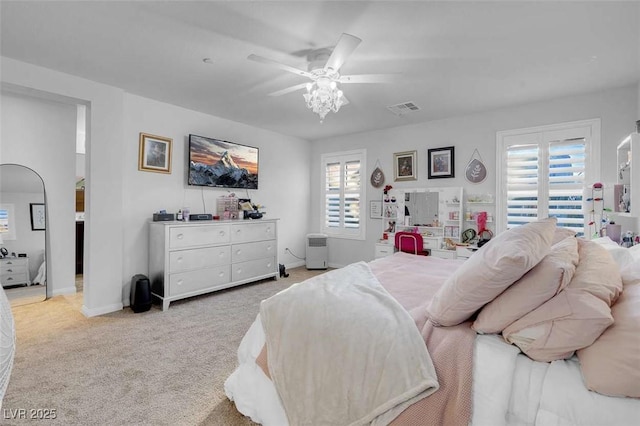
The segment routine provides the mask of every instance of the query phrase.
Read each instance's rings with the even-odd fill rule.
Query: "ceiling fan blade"
[[[332,69],[335,71],[339,70],[346,60],[360,43],[363,41],[359,38],[349,34],[343,33],[324,67],[325,70]]]
[[[289,72],[309,78],[313,75],[309,73],[309,72],[289,66],[273,60],[266,58],[253,54],[252,54],[247,57],[247,59],[264,64],[271,65]]]
[[[359,75],[346,75],[340,76],[338,82],[341,83],[393,83],[398,81],[401,74],[363,74]]]
[[[302,89],[306,87],[307,83],[304,83],[300,84],[283,89],[269,94],[269,96],[279,96],[283,95]]]

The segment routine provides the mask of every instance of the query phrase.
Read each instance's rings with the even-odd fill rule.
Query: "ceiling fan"
[[[343,33],[334,48],[323,48],[311,50],[307,53],[308,67],[306,71],[266,58],[253,54],[248,56],[249,60],[273,66],[300,76],[310,79],[310,81],[292,86],[269,94],[271,96],[280,96],[306,88],[308,92],[303,95],[308,107],[321,116],[321,123],[329,111],[337,112],[341,106],[349,102],[338,87],[338,83],[388,83],[394,80],[394,74],[375,74],[341,75],[339,71],[348,58],[361,42],[361,39],[349,34]]]

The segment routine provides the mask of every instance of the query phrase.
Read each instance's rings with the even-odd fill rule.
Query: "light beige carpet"
[[[0,425],[16,425],[39,423],[43,421],[10,418],[16,409],[37,410],[55,410],[56,419],[45,424],[81,425],[252,425],[251,421],[239,414],[224,394],[223,383],[236,366],[236,351],[242,337],[258,313],[260,301],[293,284],[324,271],[308,271],[303,267],[289,270],[291,277],[260,282],[172,303],[165,313],[155,304],[149,312],[135,314],[129,309],[95,318],[85,318],[78,309],[78,298],[59,296],[44,302],[13,308],[17,337],[17,348],[14,366],[0,415]]]

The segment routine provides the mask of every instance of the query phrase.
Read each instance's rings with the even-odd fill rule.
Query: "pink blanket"
[[[396,253],[392,256],[376,260],[370,263],[370,267],[383,286],[393,296],[410,312],[423,336],[437,373],[440,388],[430,396],[412,405],[399,415],[391,424],[395,426],[430,425],[466,425],[470,424],[472,405],[473,348],[476,333],[470,328],[470,321],[454,327],[434,327],[427,319],[427,307],[436,291],[463,261]]]

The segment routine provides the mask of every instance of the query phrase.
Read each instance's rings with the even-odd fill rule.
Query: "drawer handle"
[[[14,279],[12,277],[8,277],[7,280],[7,281],[11,281]]]
[[[219,258],[223,258],[225,257],[225,253],[224,252],[220,252],[219,254]]]
[[[177,239],[182,240],[184,237],[184,235],[182,234],[178,234],[177,237]]]
[[[178,280],[177,283],[178,286],[181,286],[183,282],[182,280]]]
[[[236,252],[237,255],[240,255],[241,254],[241,250],[239,248]]]
[[[224,277],[225,273],[224,275],[224,272],[219,272],[219,277]]]
[[[241,274],[242,273],[242,269],[240,268],[238,268],[237,271],[238,274]]]
[[[219,233],[220,236],[224,236],[225,235],[225,231],[221,230]]]
[[[14,263],[10,261],[5,262],[9,265],[12,265]]]
[[[267,264],[267,268],[269,268],[270,269],[272,265],[270,262]]]
[[[270,251],[272,250],[272,246],[270,245],[268,246],[267,246],[266,250],[269,251]]]
[[[177,260],[178,263],[181,263],[183,260],[182,256],[181,258],[180,256]]]
[[[241,229],[237,229],[236,232],[236,234],[240,234],[241,233]]]
[[[268,234],[272,233],[271,232],[271,228],[269,227],[267,227],[265,232]]]
[[[7,269],[7,272],[13,272],[13,270],[11,269]]]

